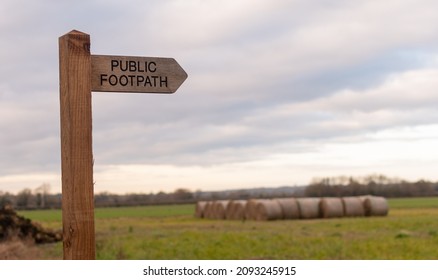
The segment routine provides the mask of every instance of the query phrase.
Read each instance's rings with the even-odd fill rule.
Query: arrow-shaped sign
[[[91,67],[92,91],[119,92],[156,93],[174,93],[187,78],[187,74],[173,58],[147,57],[117,56],[91,55]]]

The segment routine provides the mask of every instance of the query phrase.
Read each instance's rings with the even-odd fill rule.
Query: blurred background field
[[[367,259],[438,259],[438,197],[428,198],[389,199],[390,211],[388,217],[297,220],[279,220],[271,222],[211,220],[194,218],[195,205],[191,204],[109,208],[96,208],[95,215],[97,259]],[[35,210],[33,211],[20,211],[19,214],[41,223],[45,227],[55,229],[62,228],[61,210]],[[33,255],[28,258],[55,259],[62,259],[62,243],[28,246]]]

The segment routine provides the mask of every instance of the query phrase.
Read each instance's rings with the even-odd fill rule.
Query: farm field
[[[329,219],[269,221],[271,222],[210,220],[197,219],[193,217],[194,205],[151,206],[140,207],[101,208],[95,210],[96,242],[97,259],[367,259],[421,259],[438,259],[438,197],[432,198],[389,199],[390,211],[388,217],[345,218]],[[44,227],[61,228],[61,210],[46,210],[42,211],[21,211],[19,214],[41,223]],[[36,246],[39,252],[38,257],[45,259],[62,259],[62,243]]]

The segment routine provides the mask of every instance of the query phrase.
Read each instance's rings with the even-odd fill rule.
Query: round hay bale
[[[373,196],[369,195],[364,195],[362,196],[358,196],[358,197],[361,201],[363,204],[365,201],[365,200]]]
[[[233,220],[241,220],[245,219],[245,208],[247,201],[245,200],[232,200],[234,201],[230,201],[227,207],[226,212],[226,219]]]
[[[212,218],[215,219],[225,219],[226,209],[229,202],[228,200],[218,200],[220,201],[215,201],[213,204],[213,213]]]
[[[251,199],[249,200],[248,200],[245,206],[245,219],[250,220],[255,220],[256,218],[256,206],[259,201],[262,201],[262,199]]]
[[[298,204],[296,199],[294,198],[278,198],[280,199],[276,199],[276,200],[280,205],[282,209],[283,219],[299,219],[300,215]]]
[[[344,215],[344,209],[343,204],[341,198],[336,198],[333,197],[329,198],[322,198],[320,204],[321,216],[324,218],[332,218],[343,217]]]
[[[364,202],[365,214],[367,216],[384,216],[388,215],[389,209],[389,207],[387,201],[384,197],[371,196],[367,198],[366,198]]]
[[[342,202],[344,210],[344,216],[347,217],[358,217],[365,216],[365,211],[361,197],[342,197]]]
[[[298,198],[297,201],[299,208],[300,214],[300,218],[303,219],[314,219],[319,218],[321,217],[320,213],[320,209],[319,205],[321,200],[320,198]]]
[[[203,214],[204,218],[210,219],[214,218],[212,217],[213,215],[213,205],[214,201],[209,201],[205,204],[204,208],[204,212]]]
[[[198,218],[204,218],[204,213],[205,207],[207,203],[206,201],[199,201],[196,203],[195,212],[195,217]]]
[[[283,218],[283,214],[282,209],[279,202],[276,200],[261,200],[257,202],[256,206],[256,210],[255,219],[260,221],[273,220],[281,219]]]
[[[225,219],[230,220],[234,219],[233,218],[232,216],[233,212],[232,209],[234,206],[234,202],[233,200],[229,202],[227,206],[225,215]]]

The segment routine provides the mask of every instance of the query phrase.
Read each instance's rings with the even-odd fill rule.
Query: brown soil
[[[31,221],[31,220],[18,215],[12,208],[5,206],[7,207],[0,208],[0,242],[15,240],[24,240],[36,243],[36,244],[40,244],[58,242],[62,240],[62,235],[61,231],[56,231],[45,229],[37,223]]]

